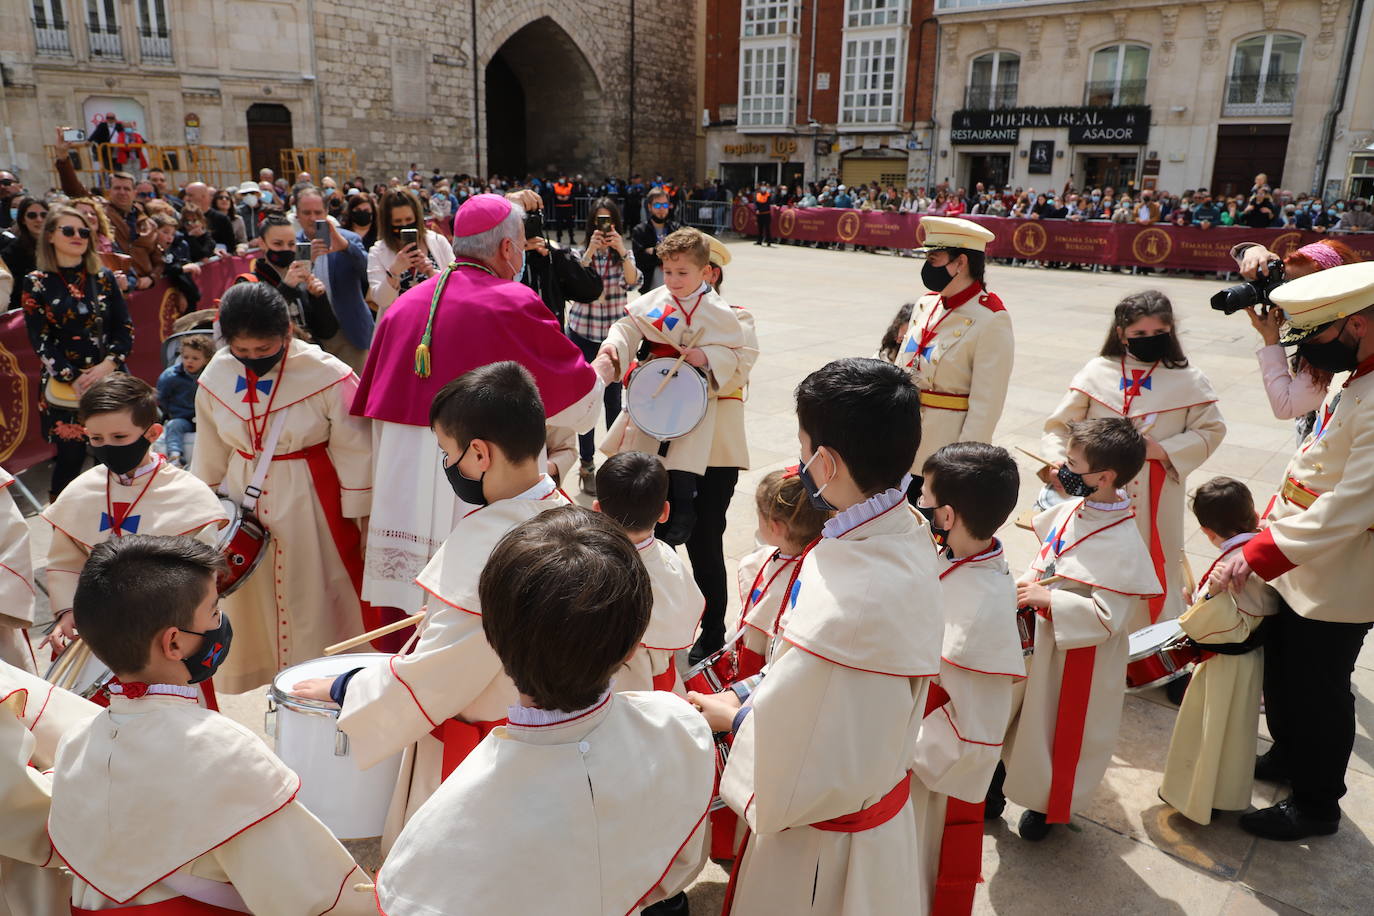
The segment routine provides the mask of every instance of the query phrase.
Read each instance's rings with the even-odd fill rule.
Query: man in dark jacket
[[[565,326],[566,302],[570,299],[581,302],[591,302],[599,299],[603,288],[601,279],[593,268],[584,266],[565,248],[559,248],[544,237],[537,235],[527,235],[526,244],[525,269],[518,280],[539,294],[548,308],[558,319],[560,326]],[[531,189],[508,192],[507,199],[525,208],[527,216],[543,213],[544,201],[540,194]]]
[[[649,219],[636,226],[631,232],[631,241],[637,267],[644,278],[643,293],[663,284],[661,262],[656,254],[657,246],[668,235],[682,227],[680,223],[670,217],[671,205],[668,193],[659,187],[648,193]]]

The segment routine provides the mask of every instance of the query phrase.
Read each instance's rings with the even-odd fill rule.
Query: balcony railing
[[[1013,108],[1016,104],[1017,96],[1017,86],[990,87],[986,86],[969,86],[966,91],[966,108],[972,110],[989,110]]]
[[[1244,116],[1282,116],[1291,115],[1298,78],[1297,74],[1270,75],[1263,83],[1258,77],[1233,77],[1228,80],[1226,96],[1222,114],[1229,117]]]
[[[1084,105],[1092,107],[1131,106],[1145,104],[1147,80],[1128,80],[1116,81],[1104,81],[1088,82],[1085,87]]]
[[[123,59],[123,52],[119,34],[115,32],[109,32],[89,30],[90,53],[93,58],[109,60]]]
[[[171,63],[173,59],[171,42],[170,37],[144,34],[140,34],[140,41],[141,54],[143,61],[154,63]]]
[[[41,55],[66,56],[70,54],[70,46],[67,28],[63,27],[46,27],[35,25],[36,51]]]

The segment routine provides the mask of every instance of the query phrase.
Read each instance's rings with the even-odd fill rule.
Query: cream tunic
[[[684,698],[686,694],[680,673],[676,668],[675,654],[693,645],[704,608],[704,598],[691,573],[673,547],[652,537],[637,546],[639,555],[649,575],[653,592],[653,606],[650,622],[638,649],[615,676],[614,687],[617,691],[646,691],[656,689],[668,689]]]
[[[80,573],[93,547],[109,539],[116,532],[108,516],[111,508],[119,521],[119,534],[133,533],[158,536],[188,535],[213,545],[229,519],[218,497],[202,480],[156,456],[157,468],[133,479],[127,486],[101,464],[82,472],[42,514],[53,530],[47,565],[49,595],[54,613],[70,609]]]
[[[225,349],[219,351],[201,375],[197,401],[198,438],[192,468],[195,475],[238,501],[251,479],[259,449],[249,425],[256,424],[264,441],[279,412],[286,411],[286,420],[255,513],[272,534],[267,557],[237,591],[222,602],[235,627],[233,650],[216,676],[217,687],[228,692],[242,692],[269,682],[279,670],[321,656],[323,648],[364,631],[360,600],[335,541],[307,460],[279,458],[323,443],[338,478],[339,493],[323,496],[341,501],[342,524],[356,526],[356,520],[368,516],[371,503],[371,442],[369,421],[348,415],[357,378],[349,367],[315,346],[293,339],[287,358],[253,388],[247,387],[244,367]]]
[[[921,413],[922,434],[912,473],[919,474],[926,459],[944,445],[959,441],[990,442],[1004,407],[1013,365],[1014,339],[1010,317],[999,297],[976,284],[948,299],[936,292],[927,292],[915,305],[906,335],[899,348],[896,364],[908,370],[923,393]],[[937,406],[937,394],[952,394],[967,398],[967,410]]]
[[[1121,358],[1093,358],[1071,381],[1068,392],[1045,423],[1041,454],[1048,460],[1062,461],[1066,452],[1070,422],[1080,419],[1124,416],[1132,420],[1143,434],[1155,439],[1168,456],[1168,462],[1147,461],[1139,475],[1129,483],[1118,481],[1131,495],[1141,536],[1151,553],[1155,571],[1164,582],[1163,597],[1141,605],[1130,622],[1131,632],[1158,620],[1176,618],[1183,610],[1183,527],[1187,476],[1211,455],[1223,440],[1227,428],[1216,403],[1217,397],[1206,377],[1197,368],[1170,369],[1126,357],[1123,365]],[[1151,499],[1152,483],[1161,487],[1157,506]]]
[[[247,728],[178,696],[147,696],[137,699],[112,696],[110,708],[67,735],[58,751],[49,831],[55,850],[76,876],[72,904],[85,909],[117,911],[119,906],[152,904],[181,896],[238,895],[246,911],[261,916],[371,913],[371,900],[351,887],[365,877],[329,830],[294,800],[301,781]]]
[[[1130,617],[1140,598],[1159,593],[1159,585],[1129,508],[1104,509],[1076,498],[1037,515],[1033,528],[1044,544],[1025,577],[1034,580],[1058,574],[1064,581],[1050,586],[1052,597],[1048,618],[1037,614],[1034,646],[1020,712],[1008,732],[1003,755],[1007,770],[1004,794],[1019,805],[1046,815],[1050,823],[1068,823],[1071,811],[1089,802],[1108,767],[1119,729],[1124,691]],[[1082,735],[1080,751],[1055,760],[1055,739],[1060,727],[1068,734],[1081,727]]]
[[[444,743],[430,733],[451,717],[472,723],[504,721],[508,707],[518,702],[518,693],[486,639],[482,625],[478,590],[480,575],[493,548],[509,530],[545,511],[568,503],[545,476],[538,485],[520,498],[501,500],[471,512],[459,524],[416,581],[431,597],[409,653],[394,655],[388,664],[361,669],[349,682],[338,726],[349,735],[353,755],[363,769],[403,751],[401,768],[384,829],[383,846],[388,849],[406,823],[441,784]]]
[[[1252,793],[1263,670],[1263,650],[1257,649],[1241,655],[1216,654],[1196,666],[1176,719],[1160,792],[1162,799],[1199,824],[1210,824],[1213,809],[1243,810],[1249,807]],[[1277,612],[1278,595],[1257,576],[1251,576],[1240,596],[1225,593],[1199,602],[1179,619],[1185,633],[1201,645],[1245,642],[1266,617]],[[1213,568],[1235,554],[1252,536],[1244,536],[1218,558]]]
[[[0,661],[33,673],[37,673],[37,660],[29,642],[26,630],[34,621],[35,593],[28,525],[9,491],[15,478],[0,467]]]
[[[927,901],[933,898],[943,845],[980,847],[983,830],[981,817],[974,823],[945,826],[948,796],[981,805],[1002,752],[1006,730],[1012,714],[1014,685],[1025,677],[1025,664],[1016,624],[1016,589],[999,542],[985,553],[957,562],[942,552],[939,558],[945,624],[940,673],[930,691],[946,694],[949,699],[925,716],[917,736],[913,768],[912,800],[919,836]],[[976,874],[981,862],[980,853],[968,863]]]
[[[741,675],[747,677],[757,673],[768,656],[771,643],[778,631],[789,589],[795,584],[794,574],[802,560],[802,556],[784,556],[780,549],[767,545],[759,548],[740,560],[737,578],[740,596],[739,618],[734,627],[736,634],[735,650],[739,657]]]
[[[642,341],[664,346],[675,358],[679,348],[699,347],[706,354],[707,364],[702,370],[708,381],[707,411],[694,430],[672,441],[663,462],[667,468],[702,475],[708,466],[746,467],[748,460],[744,437],[742,400],[750,371],[759,354],[751,313],[731,307],[705,284],[701,291],[685,299],[676,299],[665,286],[654,289],[626,305],[627,316],[612,326],[603,344],[614,348],[620,365],[628,371]],[[622,411],[602,443],[602,452],[611,455],[626,451],[641,451],[657,455],[660,442],[635,428],[627,411]],[[627,383],[627,391],[634,384],[659,385],[660,377],[643,376]],[[740,401],[725,412],[726,424],[717,429],[722,417],[722,405],[729,401]],[[683,363],[683,371],[699,371]]]
[[[0,820],[0,916],[45,916],[68,913],[72,886],[70,877],[53,866],[54,859],[46,828],[51,796],[52,777],[50,771],[61,735],[98,714],[101,708],[22,670],[0,661],[0,810],[5,814]]]
[[[911,765],[930,678],[938,673],[942,617],[936,560],[925,524],[896,489],[869,502],[889,506],[862,522],[864,503],[831,521],[837,536],[824,538],[805,558],[777,651],[737,734],[720,786],[721,797],[754,831],[737,866],[734,913],[803,913],[888,914],[924,907],[924,885],[911,865],[919,860],[918,835],[908,796],[892,820],[854,833],[822,830],[810,825],[853,814],[876,803],[900,786]]]
[[[399,837],[377,878],[379,910],[387,916],[454,916],[459,913],[597,916],[628,914],[677,892],[694,878],[706,858],[705,817],[715,776],[710,731],[699,714],[679,698],[653,693],[612,693],[597,707],[571,720],[540,726],[504,725],[490,734],[420,810]]]

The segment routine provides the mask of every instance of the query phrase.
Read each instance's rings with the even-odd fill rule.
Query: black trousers
[[[759,242],[771,244],[773,240],[771,229],[771,212],[758,212],[756,215],[759,232]]]
[[[49,491],[54,497],[59,494],[82,472],[87,453],[87,445],[84,439],[75,441],[63,441],[55,444],[54,464]]]
[[[709,467],[697,482],[697,493],[693,504],[697,515],[694,528],[686,546],[693,569],[694,578],[705,599],[705,606],[700,635],[690,654],[693,661],[708,655],[723,647],[725,636],[725,615],[728,602],[728,582],[723,547],[723,537],[726,527],[726,515],[739,479],[739,468]]]
[[[1294,802],[1313,817],[1332,818],[1340,816],[1338,801],[1346,793],[1345,774],[1354,745],[1355,715],[1351,676],[1366,635],[1374,625],[1326,622],[1302,617],[1280,599],[1280,609],[1269,624],[1270,631],[1265,646],[1263,689],[1268,727],[1274,739],[1276,759],[1290,775]]]

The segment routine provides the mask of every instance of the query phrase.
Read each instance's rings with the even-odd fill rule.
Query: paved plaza
[[[1340,833],[1298,845],[1256,840],[1236,827],[1236,814],[1224,815],[1208,827],[1196,827],[1156,797],[1175,713],[1160,691],[1128,697],[1116,757],[1091,806],[1039,845],[1022,842],[1013,830],[1022,810],[1010,804],[1003,818],[989,825],[975,912],[1006,914],[1220,914],[1369,913],[1374,876],[1374,739],[1374,640],[1369,640],[1355,675],[1359,723]],[[1189,481],[1192,487],[1219,473],[1246,481],[1262,505],[1274,488],[1295,445],[1292,423],[1272,418],[1253,353],[1257,338],[1243,315],[1226,317],[1209,309],[1207,299],[1224,281],[995,266],[989,269],[989,287],[1004,299],[1016,328],[1016,365],[996,444],[1037,448],[1043,419],[1060,399],[1072,374],[1101,347],[1114,304],[1128,292],[1154,286],[1173,299],[1187,354],[1213,381],[1229,429],[1224,444]],[[781,246],[768,249],[734,240],[723,292],[728,300],[752,309],[762,346],[746,404],[753,469],[742,475],[725,540],[731,563],[754,548],[753,488],[761,475],[798,459],[791,390],[806,373],[839,356],[871,356],[897,307],[921,294],[919,261],[871,254]],[[697,916],[718,912],[726,875],[712,864],[690,891]],[[265,705],[262,691],[222,698],[227,713],[260,732]],[[1002,534],[1014,572],[1024,570],[1035,549],[1033,536],[1009,524]],[[1199,575],[1215,554],[1189,518],[1186,548]],[[1034,463],[1018,453],[1023,473],[1023,508],[1035,497]],[[1254,805],[1264,807],[1285,791],[1263,782],[1255,786]],[[47,546],[46,525],[33,524],[35,555],[40,565]]]

